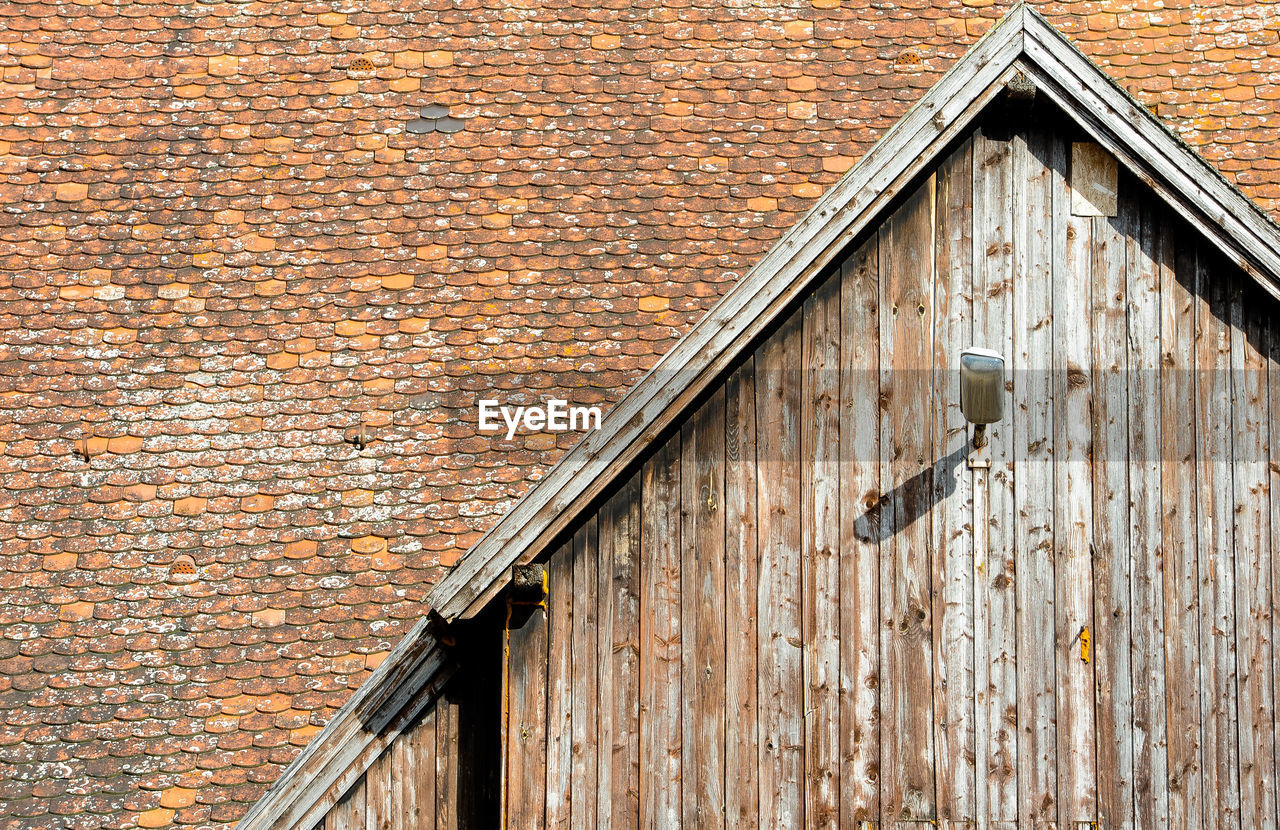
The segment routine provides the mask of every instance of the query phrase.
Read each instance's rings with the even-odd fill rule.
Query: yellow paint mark
[[[1086,663],[1090,663],[1090,632],[1088,626],[1083,626],[1079,634],[1080,646],[1080,654],[1082,662]]]

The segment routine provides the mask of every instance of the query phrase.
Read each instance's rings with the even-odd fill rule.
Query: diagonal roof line
[[[737,355],[849,242],[878,216],[881,208],[924,168],[1000,89],[1004,74],[1020,70],[1079,125],[1272,294],[1280,299],[1280,230],[1261,210],[1128,94],[1035,11],[1020,3],[983,37],[661,360],[613,409],[597,431],[588,434],[490,530],[433,590],[427,601],[446,620],[473,615],[506,583],[510,565],[534,558],[566,530],[581,508],[595,498]]]
[[[1042,92],[1078,123],[1093,139],[1114,155],[1130,172],[1142,180],[1269,293],[1280,300],[1280,227],[1220,172],[1135,99],[1038,13],[1030,11],[1026,18],[1023,55],[1016,63]]]
[[[484,536],[430,594],[427,601],[445,621],[472,616],[506,585],[512,564],[537,557],[678,418],[681,414],[823,271],[963,131],[1017,72],[1022,72],[1084,130],[1274,296],[1280,299],[1280,227],[1115,83],[1036,12],[1019,4],[970,49],[876,144],[615,406],[597,431],[588,434]],[[436,695],[454,669],[434,617],[419,622],[238,825],[239,830],[310,830],[391,742]]]
[[[430,618],[420,620],[348,700],[329,723],[319,732],[237,825],[237,830],[312,830],[392,742],[439,696],[458,666],[440,633],[438,620]]]
[[[567,528],[581,506],[591,501],[673,421],[679,412],[736,358],[739,350],[770,325],[791,300],[801,293],[853,238],[868,227],[886,205],[958,135],[1003,87],[1002,81],[1023,49],[1023,33],[1030,11],[1020,3],[984,35],[816,204],[611,410],[599,429],[584,436],[455,566],[432,591],[427,601],[446,620],[473,615],[506,583],[511,565],[536,556]]]

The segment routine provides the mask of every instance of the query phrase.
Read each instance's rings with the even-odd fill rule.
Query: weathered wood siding
[[[477,659],[467,659],[443,692],[405,732],[401,733],[327,814],[315,830],[463,830],[495,827],[500,799],[498,765],[500,740],[498,714],[499,695],[495,673],[499,664],[493,620],[484,620],[485,634],[460,646]]]
[[[1031,130],[986,124],[960,144],[686,418],[548,560],[548,599],[511,622],[504,688],[505,810],[508,827],[847,827],[939,820],[952,826],[1275,827],[1277,811],[1274,616],[1279,527],[1270,489],[1279,474],[1280,345],[1271,331],[1274,303],[1122,172],[1115,217],[1073,212],[1071,135],[1046,116]],[[958,351],[971,343],[1000,349],[1010,361],[1007,417],[991,429],[991,467],[967,468],[965,423],[958,409]]]

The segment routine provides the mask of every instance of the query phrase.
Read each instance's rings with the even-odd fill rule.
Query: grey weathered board
[[[639,827],[964,826],[1269,826],[1275,815],[1276,563],[1280,355],[1266,298],[1122,169],[1115,216],[1075,216],[1070,207],[1070,134],[1047,121],[1034,130],[986,124],[904,194],[883,226],[854,239],[837,268],[795,306],[575,525],[549,558],[548,598],[509,631],[504,756],[507,826]],[[416,774],[412,798],[440,800],[456,772],[437,733],[459,728],[437,704],[331,813],[328,829],[382,820],[387,782],[429,750],[438,774]],[[1007,417],[992,429],[991,468],[968,469],[954,373],[959,348],[991,345],[1009,356]],[[391,816],[412,806],[393,792]]]
[[[1018,807],[1018,764],[1016,600],[1013,510],[1012,418],[988,427],[991,461],[990,468],[973,470],[975,498],[970,516],[974,527],[976,714],[977,787],[975,817],[979,823],[1017,820]],[[1012,350],[1013,212],[1013,145],[1008,134],[983,125],[973,138],[973,258],[968,286],[974,300],[970,343],[1009,354]]]
[[[724,826],[725,737],[726,733],[725,610],[724,439],[724,391],[719,389],[684,426],[680,477],[682,512],[680,567],[684,579],[680,610],[683,682],[687,688],[681,696],[682,756],[682,814],[685,825],[712,828]]]
[[[1053,640],[1055,627],[1054,544],[1054,501],[1039,496],[1054,489],[1052,362],[1055,332],[1052,304],[1054,293],[1054,236],[1051,232],[1055,194],[1061,194],[1066,173],[1066,142],[1058,135],[1034,133],[1014,136],[1012,168],[1013,256],[1015,278],[1012,285],[1013,309],[1012,392],[1010,418],[1017,469],[1014,484],[1015,585],[1017,654],[1029,656]],[[1052,660],[1021,660],[1017,676],[1019,729],[1017,738],[1019,817],[1043,825],[1056,820],[1057,790],[1056,672]]]

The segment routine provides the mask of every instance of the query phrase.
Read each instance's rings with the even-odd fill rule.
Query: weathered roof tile
[[[0,747],[0,819],[75,827],[222,826],[235,822],[420,614],[428,586],[573,442],[573,436],[479,434],[477,397],[529,403],[551,396],[606,406],[619,397],[1008,6],[1005,2],[854,4],[815,0],[800,8],[698,3],[665,12],[535,3],[533,22],[466,0],[445,13],[424,0],[346,5],[257,1],[192,10],[168,0],[121,6],[35,1],[0,4],[0,326]],[[1280,24],[1257,5],[1171,0],[1139,12],[1129,3],[1043,5],[1051,21],[1271,213],[1280,211]],[[406,129],[433,106],[459,131]],[[194,579],[172,583],[168,571],[179,555],[192,557]],[[363,424],[370,444],[350,443]]]

